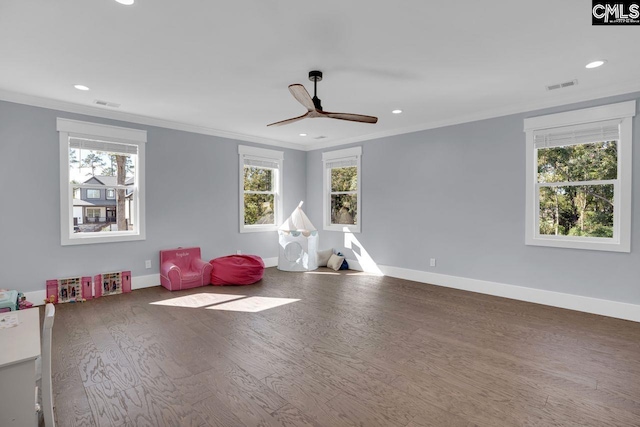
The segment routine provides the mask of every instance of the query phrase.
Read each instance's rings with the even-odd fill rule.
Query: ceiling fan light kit
[[[308,111],[304,115],[273,123],[266,126],[279,126],[292,123],[307,118],[317,118],[322,117],[350,121],[375,124],[378,120],[377,117],[347,113],[337,113],[324,111],[321,104],[321,100],[317,96],[317,83],[323,79],[323,73],[317,70],[309,71],[309,80],[314,81],[314,94],[313,99],[302,84],[293,84],[288,87],[290,92],[296,100],[302,104]]]

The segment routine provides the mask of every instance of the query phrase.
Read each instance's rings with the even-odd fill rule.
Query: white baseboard
[[[153,274],[141,276],[132,276],[132,285],[131,283],[132,290],[147,288],[156,286],[160,286],[160,273],[155,273],[157,274]]]
[[[278,264],[278,257],[272,257],[270,258],[263,258],[263,262],[264,262],[266,268],[272,267],[276,267]]]
[[[384,275],[397,278],[468,291],[524,301],[616,318],[633,321],[640,322],[640,305],[626,303],[551,291],[461,277],[383,265],[377,265]],[[359,263],[355,260],[347,259],[350,269],[362,271]]]
[[[627,320],[640,322],[640,305],[619,302],[545,290],[461,277],[383,265],[377,266],[384,275],[397,278],[435,285],[524,301]],[[160,285],[160,277],[158,273],[149,275],[132,277],[132,290],[146,288]],[[25,292],[26,299],[36,305],[43,305],[46,294],[45,290]],[[361,264],[356,259],[346,259],[351,270],[363,271]],[[277,267],[278,257],[263,258],[266,267]]]

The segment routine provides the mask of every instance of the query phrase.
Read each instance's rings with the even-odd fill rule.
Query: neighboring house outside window
[[[525,119],[524,123],[527,145],[526,231],[525,236],[526,244],[531,245],[625,252],[630,252],[631,222],[632,118],[635,114],[635,101]]]
[[[283,152],[279,151],[240,145],[238,149],[239,155],[239,167],[240,197],[239,216],[240,232],[275,231],[282,220],[282,188]]]
[[[68,245],[138,240],[143,240],[145,236],[144,160],[145,154],[146,131],[83,122],[58,118],[57,127],[60,135],[61,191],[61,245]]]
[[[351,148],[323,153],[323,221],[325,230],[359,232],[361,231],[361,161],[362,147],[353,147]]]
[[[73,204],[74,211],[73,215],[75,227],[82,226],[77,231],[87,232],[94,231],[98,231],[99,226],[94,225],[97,223],[107,225],[110,230],[115,228],[115,223],[117,223],[117,211],[116,190],[112,187],[105,190],[95,189],[85,189],[86,196],[78,198],[74,197]],[[88,185],[104,187],[113,185],[117,186],[117,177],[113,176],[109,176],[95,175],[83,182],[84,185]],[[133,192],[127,188],[125,195],[124,213],[128,229],[133,229]],[[131,177],[126,180],[124,185],[128,187],[134,185],[134,178]],[[89,211],[93,213],[99,212],[99,215],[94,214],[90,216]],[[106,197],[101,197],[103,193]]]

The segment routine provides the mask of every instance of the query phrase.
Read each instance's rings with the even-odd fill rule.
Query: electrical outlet
[[[436,267],[436,260],[435,258],[431,258],[430,261],[430,266],[432,267]]]
[[[241,250],[237,250],[236,253],[237,255],[241,255]]]
[[[145,263],[145,267],[146,269],[150,269],[151,267],[151,260],[146,260]]]

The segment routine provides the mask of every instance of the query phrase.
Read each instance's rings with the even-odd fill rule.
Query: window
[[[361,212],[360,208],[361,198],[360,170],[361,162],[361,146],[346,149],[323,153],[324,174],[323,179],[323,221],[325,230],[360,232],[361,228]]]
[[[144,167],[146,135],[145,131],[58,118],[57,123],[60,139],[61,245],[68,245],[140,240],[145,239],[145,226]]]
[[[526,244],[545,246],[625,252],[630,252],[632,145],[632,118],[635,114],[635,101],[533,118],[525,119],[525,130],[527,137],[527,157]]]
[[[240,145],[239,149],[240,189],[240,232],[275,231],[282,220],[282,178],[283,152]]]
[[[100,221],[101,213],[101,209],[99,208],[86,208],[86,214],[87,222],[95,223]]]

